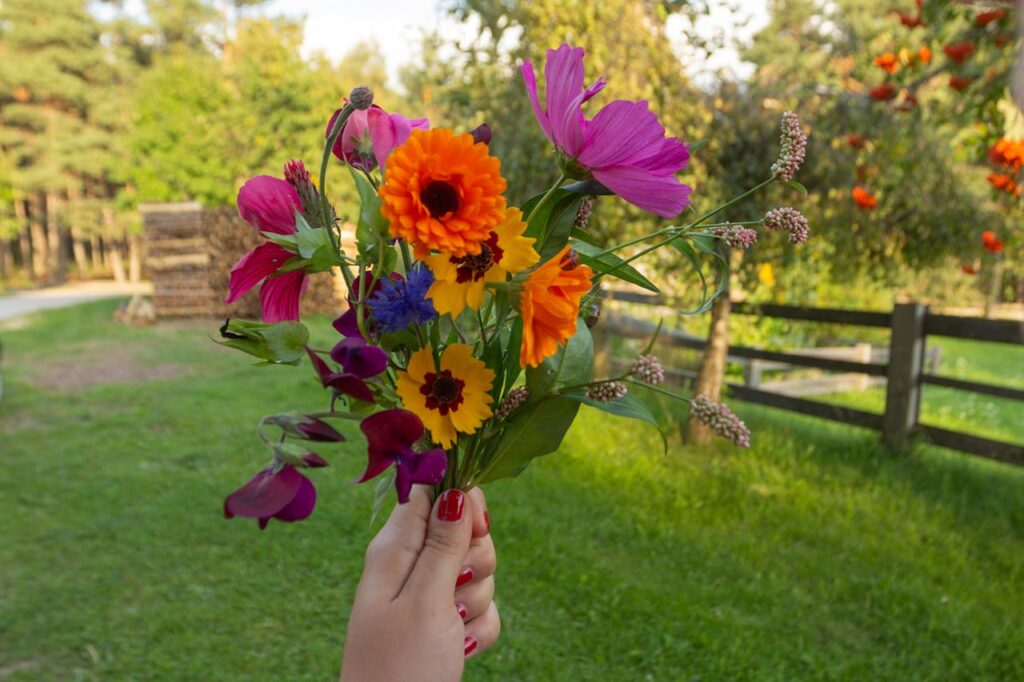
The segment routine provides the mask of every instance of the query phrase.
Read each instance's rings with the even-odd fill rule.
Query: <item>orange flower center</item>
[[[456,411],[463,401],[463,389],[465,385],[464,381],[453,377],[450,370],[443,370],[440,374],[434,373],[427,373],[424,377],[424,384],[420,387],[420,391],[426,398],[426,406],[430,409],[434,409],[443,415]]]
[[[458,210],[460,204],[457,189],[447,182],[438,180],[431,180],[420,194],[420,200],[430,213],[433,218],[439,220],[448,217]]]

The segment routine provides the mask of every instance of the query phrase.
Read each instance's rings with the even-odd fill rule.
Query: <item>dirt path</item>
[[[36,312],[41,310],[65,307],[89,301],[130,296],[134,294],[151,294],[151,286],[148,282],[119,284],[111,281],[86,281],[63,286],[19,292],[0,296],[0,321]]]

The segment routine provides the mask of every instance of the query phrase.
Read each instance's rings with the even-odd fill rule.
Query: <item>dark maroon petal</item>
[[[396,461],[394,457],[387,453],[380,451],[368,450],[368,464],[361,477],[355,483],[362,483],[374,478],[385,470]]]
[[[308,517],[315,508],[316,500],[316,489],[312,482],[304,476],[297,474],[301,477],[300,484],[292,500],[283,508],[273,515],[273,518],[286,522],[293,522],[302,520]]]
[[[414,483],[429,485],[435,485],[442,482],[447,468],[447,453],[441,449],[433,449],[426,452],[403,456],[399,461],[399,467],[408,469],[410,480]]]
[[[379,412],[367,417],[361,422],[360,428],[368,440],[369,450],[383,452],[395,457],[411,449],[412,445],[423,435],[424,427],[419,418],[413,413],[407,410],[396,408]]]
[[[492,131],[489,125],[484,123],[479,126],[470,131],[469,131],[475,143],[480,143],[489,144],[492,138]]]
[[[228,288],[228,295],[224,302],[232,303],[281,267],[295,255],[278,245],[270,242],[266,242],[245,254],[231,270]]]
[[[340,442],[345,440],[344,436],[329,424],[319,419],[311,417],[307,417],[307,421],[301,422],[296,425],[297,430],[302,433],[305,438],[312,441],[327,442]]]
[[[403,466],[402,459],[398,459],[395,463],[396,464],[395,487],[399,504],[404,504],[408,502],[412,486],[412,482],[408,466]]]
[[[372,392],[366,383],[360,378],[350,374],[344,373],[334,373],[327,379],[327,384],[339,393],[351,396],[360,400],[373,403],[375,400]]]
[[[261,304],[262,320],[267,323],[275,323],[298,320],[300,299],[308,283],[306,274],[302,269],[267,278],[261,287],[259,295]]]
[[[224,514],[229,519],[235,515],[252,518],[267,518],[276,514],[292,501],[304,478],[290,465],[286,465],[279,473],[273,474],[270,467],[259,472],[246,484],[229,495],[224,501]]]
[[[343,367],[346,372],[365,379],[378,375],[386,369],[388,360],[387,353],[377,347],[366,344],[361,338],[350,337],[342,340],[331,350],[331,357]]]
[[[308,468],[321,468],[329,466],[329,463],[321,457],[315,453],[308,453],[302,457],[302,458]]]
[[[333,327],[341,334],[346,337],[359,337],[360,333],[358,326],[356,315],[356,308],[350,308],[333,322]]]
[[[326,363],[317,353],[307,346],[306,349],[315,370],[320,380],[323,387],[329,386],[329,379],[335,374]]]

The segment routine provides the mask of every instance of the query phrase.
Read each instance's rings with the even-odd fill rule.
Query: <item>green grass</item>
[[[499,556],[498,598],[505,630],[497,648],[469,664],[466,680],[1010,680],[1024,675],[1024,471],[929,447],[902,458],[883,452],[870,432],[739,405],[756,434],[751,451],[681,449],[663,457],[656,435],[643,426],[584,410],[559,454],[540,459],[522,478],[487,489]],[[6,393],[0,407],[0,680],[329,680],[337,675],[346,617],[370,529],[371,488],[350,485],[364,464],[359,441],[322,451],[334,466],[314,472],[321,502],[309,521],[258,531],[254,523],[220,518],[221,498],[255,471],[265,458],[252,429],[260,415],[285,408],[317,409],[324,399],[306,367],[253,369],[244,357],[212,346],[201,327],[132,329],[108,321],[114,302],[40,314],[29,327],[0,333],[6,348]]]

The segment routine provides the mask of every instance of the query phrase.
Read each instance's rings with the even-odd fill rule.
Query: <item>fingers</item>
[[[425,539],[422,544],[422,548],[402,591],[419,600],[430,602],[439,609],[447,602],[447,608],[451,608],[453,591],[466,561],[472,535],[474,510],[473,499],[460,490],[452,489],[446,491],[438,498],[430,515]]]
[[[467,494],[472,500],[475,513],[473,517],[473,539],[479,538],[489,535],[490,522],[485,497],[482,489],[478,487],[474,487]]]
[[[386,593],[386,599],[393,599],[401,590],[412,571],[424,542],[431,510],[429,487],[416,485],[411,492],[409,501],[404,504],[396,504],[388,520],[367,547],[361,583],[367,589]]]
[[[457,589],[455,595],[456,606],[463,621],[468,622],[484,614],[493,600],[495,589],[495,581],[493,576],[489,576],[479,581],[472,582]]]
[[[467,622],[465,630],[464,650],[467,657],[479,654],[493,645],[499,637],[501,627],[499,614],[495,603],[491,600],[484,614]]]

